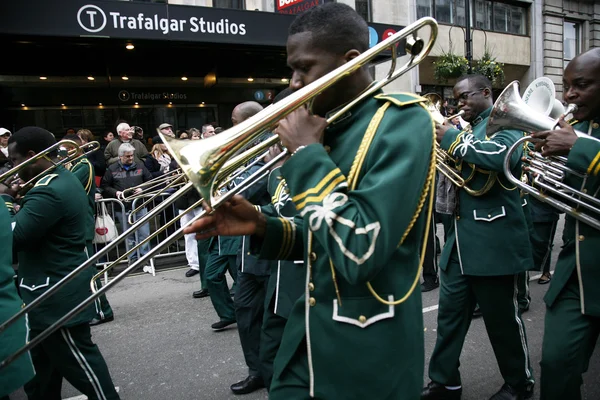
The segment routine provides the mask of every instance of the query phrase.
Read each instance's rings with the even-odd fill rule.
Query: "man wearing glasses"
[[[533,395],[534,378],[530,363],[525,328],[517,302],[517,275],[531,267],[533,263],[527,225],[519,191],[507,181],[503,173],[503,164],[508,148],[523,135],[521,131],[504,130],[487,137],[486,128],[493,103],[490,80],[480,75],[468,75],[459,79],[453,90],[459,109],[465,112],[463,118],[471,124],[472,130],[458,130],[448,122],[436,126],[437,139],[442,149],[456,159],[456,166],[470,189],[480,191],[476,197],[459,188],[446,199],[449,207],[454,210],[445,245],[440,258],[440,294],[436,345],[430,361],[429,370],[430,383],[423,390],[421,399],[460,399],[462,392],[459,364],[460,355],[476,304],[480,307],[486,329],[505,383],[489,400],[530,399]],[[511,161],[511,169],[516,176],[521,175],[521,152],[514,152]]]

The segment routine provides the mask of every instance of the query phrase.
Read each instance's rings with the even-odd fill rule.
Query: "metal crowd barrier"
[[[103,268],[115,261],[128,251],[133,246],[141,241],[144,236],[144,228],[148,232],[154,232],[156,228],[164,225],[178,214],[178,209],[172,204],[150,221],[147,226],[143,226],[134,233],[133,241],[129,239],[123,241],[105,256],[97,260],[96,267]],[[111,198],[101,199],[96,201],[96,215],[99,216],[103,214],[102,207],[104,205],[107,214],[112,220],[116,228],[116,234],[119,235],[129,228],[128,218],[131,212],[130,210],[134,209],[149,199],[152,195],[137,197],[131,204],[127,204],[119,200]],[[185,257],[185,243],[183,239],[169,246],[167,251],[160,254],[150,259],[150,265],[144,271],[156,276],[155,260],[162,258],[176,257],[183,255]],[[178,221],[174,226],[169,228],[150,241],[149,248],[153,247],[161,241],[166,239],[169,235],[180,227],[180,223]],[[156,198],[145,207],[145,209],[137,213],[134,220],[140,219],[143,215],[169,196],[169,194],[164,194]],[[94,243],[94,252],[97,252],[110,242],[105,243]],[[138,259],[143,255],[142,251],[139,247],[134,253]],[[108,282],[108,272],[104,277],[105,284]],[[123,260],[120,264],[126,265],[128,260]]]

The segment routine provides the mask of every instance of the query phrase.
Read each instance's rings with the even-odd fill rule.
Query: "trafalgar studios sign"
[[[285,47],[289,26],[295,17],[287,14],[295,14],[333,0],[276,0],[276,13],[154,3],[107,0],[90,1],[86,0],[20,0],[16,1],[0,0],[0,34],[75,37],[85,36],[111,38],[165,40],[271,46]],[[370,23],[370,41],[372,46],[400,28],[396,26]]]

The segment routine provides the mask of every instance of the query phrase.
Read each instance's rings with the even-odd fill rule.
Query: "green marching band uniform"
[[[559,255],[553,278],[544,299],[547,305],[541,366],[541,399],[547,400],[560,399],[576,400],[581,398],[582,375],[586,370],[600,332],[600,270],[598,260],[598,249],[600,245],[600,231],[567,215],[565,221],[564,236],[565,242]],[[585,179],[571,174],[567,175],[566,182],[569,186],[597,197],[600,186],[600,143],[585,137],[579,137],[568,154],[567,166],[589,176]],[[600,127],[597,122],[586,121],[573,125],[576,130],[587,133],[596,138],[600,138]]]
[[[4,201],[0,201],[0,325],[21,310],[23,304],[17,292],[14,281],[14,271],[12,267],[13,254],[11,221],[11,217]],[[32,379],[35,373],[29,352],[25,353],[0,371],[0,399],[4,399],[10,394]],[[24,316],[5,330],[0,336],[0,362],[25,345],[28,340],[27,316]],[[8,204],[12,210],[13,205],[9,202]]]
[[[88,198],[89,207],[87,221],[89,225],[86,231],[86,247],[88,258],[94,254],[93,241],[95,234],[95,224],[96,204],[95,199],[96,187],[94,170],[93,166],[86,157],[83,157],[70,167],[70,171],[76,176],[83,186]],[[96,320],[100,321],[108,318],[113,317],[113,311],[105,295],[104,294],[95,301]],[[96,280],[95,283],[97,291],[101,286],[101,280]],[[96,272],[96,266],[91,266],[92,271]]]
[[[271,271],[266,293],[263,322],[261,335],[260,356],[261,375],[268,390],[272,380],[274,359],[281,344],[284,329],[294,304],[302,295],[305,284],[305,275],[304,262],[302,258],[293,261],[279,260],[270,262]],[[260,208],[261,212],[268,216],[279,217],[292,220],[298,212],[289,194],[289,190],[285,180],[281,174],[281,168],[277,167],[270,172],[268,182],[268,191],[271,196],[271,203]]]
[[[43,176],[23,198],[20,211],[13,216],[13,239],[19,262],[18,281],[23,302],[28,304],[55,284],[86,260],[86,239],[89,226],[89,206],[87,197],[78,179],[63,167],[59,166],[53,172]],[[60,399],[63,376],[77,389],[92,399],[118,399],[108,368],[97,346],[92,342],[89,323],[95,314],[94,306],[90,306],[74,317],[61,328],[31,350],[31,355],[37,374],[25,387],[29,400]],[[90,282],[94,272],[89,269],[81,273],[29,313],[30,338],[33,338],[91,295]]]
[[[440,259],[440,294],[436,344],[430,361],[429,374],[432,381],[450,387],[460,387],[459,359],[475,305],[479,304],[490,340],[502,375],[506,383],[517,390],[525,390],[531,387],[534,379],[530,363],[524,324],[515,299],[518,294],[518,275],[532,267],[532,254],[529,238],[529,231],[519,191],[510,186],[502,171],[506,150],[524,134],[515,130],[503,130],[488,138],[485,132],[491,107],[479,115],[472,123],[472,130],[460,131],[452,128],[447,131],[440,144],[441,148],[460,160],[457,166],[468,187],[476,191],[491,183],[488,193],[478,196],[472,196],[462,189],[458,190],[455,212]],[[522,150],[514,153],[511,160],[511,169],[517,177],[521,172]]]
[[[427,214],[424,210],[435,171],[433,152],[433,123],[429,113],[422,105],[425,99],[409,94],[384,95],[380,93],[363,101],[324,130],[324,145],[310,144],[295,154],[280,168],[301,218],[267,217],[266,235],[261,242],[253,244],[262,258],[296,260],[303,258],[306,264],[304,295],[295,303],[285,328],[283,339],[275,360],[270,399],[417,399],[421,391],[424,353],[421,293],[417,290],[406,296],[410,289],[415,287]],[[380,296],[381,302],[370,292],[370,286]],[[403,299],[400,305],[383,304]],[[381,202],[386,197],[398,200]]]

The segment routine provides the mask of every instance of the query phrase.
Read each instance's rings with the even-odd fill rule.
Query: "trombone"
[[[39,179],[59,166],[63,166],[78,160],[78,159],[91,153],[99,149],[101,145],[96,140],[82,145],[70,140],[62,140],[52,145],[20,164],[0,175],[0,183],[5,182],[6,180],[15,176],[26,167],[42,159],[49,161],[53,164],[26,182],[20,185],[19,194],[23,195],[31,189]],[[56,152],[57,154],[57,161],[51,154]]]
[[[524,159],[524,166],[532,172],[533,177],[530,184],[516,177],[512,173],[510,164],[513,153],[518,150],[527,142],[533,142],[535,139],[528,135],[521,138],[508,149],[504,162],[503,169],[508,180],[523,191],[567,214],[595,228],[600,230],[600,200],[584,191],[569,186],[564,180],[567,175],[572,175],[585,179],[587,175],[567,167],[567,157],[544,157],[538,152],[526,150],[526,155]],[[519,95],[519,81],[514,81],[506,87],[494,105],[488,123],[487,130],[488,134],[504,129],[516,129],[528,132],[551,130],[555,128],[559,121],[541,113],[537,112],[525,103]],[[570,104],[565,111],[564,116],[574,112],[577,108],[574,104]],[[599,140],[579,131],[575,131],[578,137],[584,137],[597,141]]]
[[[215,192],[240,166],[253,159],[279,141],[278,136],[274,135],[239,155],[234,155],[265,132],[271,130],[275,124],[296,109],[306,104],[310,105],[315,97],[347,76],[366,66],[384,51],[391,50],[392,56],[391,67],[386,78],[375,83],[357,97],[328,118],[327,122],[331,123],[364,99],[370,96],[423,61],[431,50],[437,37],[438,27],[434,18],[425,17],[408,26],[347,63],[221,134],[201,141],[178,140],[160,135],[190,181],[167,199],[159,204],[116,239],[74,270],[0,326],[0,333],[34,307],[38,305],[57,290],[87,268],[116,245],[194,186],[212,209],[219,207],[233,196],[247,189],[268,174],[271,167],[287,155],[287,151],[283,151],[238,185],[217,197]],[[183,230],[210,211],[205,211],[193,217],[189,223],[179,229],[139,259],[29,342],[0,363],[0,370],[22,354],[38,344],[93,302],[97,298],[117,284],[130,273],[183,235]],[[396,45],[404,41],[405,49],[410,58],[402,67],[396,69],[398,55]],[[424,27],[429,27],[430,36],[427,44],[415,34]],[[183,212],[190,212],[194,205]]]

